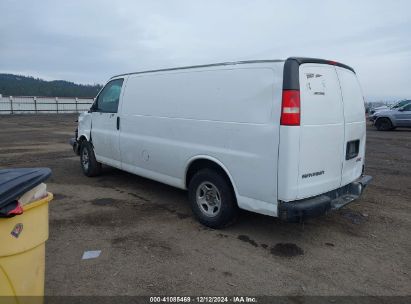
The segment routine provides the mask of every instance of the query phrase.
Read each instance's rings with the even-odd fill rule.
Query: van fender
[[[238,191],[235,183],[232,176],[229,171],[224,165],[223,163],[216,158],[206,155],[198,155],[191,157],[186,163],[184,175],[184,176],[182,180],[184,181],[187,175],[188,171],[189,168],[192,163],[197,160],[204,159],[211,161],[215,163],[219,166],[220,166],[222,170],[226,173],[233,187],[235,195],[238,202]]]
[[[85,113],[80,114],[79,118],[78,119],[78,136],[77,140],[79,140],[83,137],[88,141],[90,141],[91,137],[91,132],[92,118],[91,113],[83,112]]]

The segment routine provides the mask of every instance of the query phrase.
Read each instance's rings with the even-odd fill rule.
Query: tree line
[[[35,96],[58,97],[95,97],[102,87],[100,84],[88,85],[77,84],[75,83],[62,80],[48,81],[32,77],[9,74],[0,74],[0,94],[3,96]]]

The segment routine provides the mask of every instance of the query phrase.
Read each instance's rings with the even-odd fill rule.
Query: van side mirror
[[[401,112],[405,111],[405,108],[400,108],[397,110]]]

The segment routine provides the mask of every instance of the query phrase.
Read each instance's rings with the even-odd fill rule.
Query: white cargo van
[[[80,114],[77,135],[71,141],[74,151],[80,156],[82,168],[86,176],[94,176],[100,173],[102,163],[182,189],[188,189],[190,204],[195,215],[201,223],[217,229],[233,221],[239,208],[292,221],[322,214],[341,207],[358,198],[372,177],[363,176],[366,135],[365,111],[362,93],[354,69],[340,63],[318,59],[292,57],[286,60],[245,61],[130,73],[113,77],[100,92],[89,112]]]

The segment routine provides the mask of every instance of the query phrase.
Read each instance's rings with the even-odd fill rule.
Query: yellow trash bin
[[[44,296],[45,261],[45,243],[48,238],[49,227],[48,214],[48,204],[53,198],[52,193],[47,193],[47,196],[43,198],[23,206],[23,214],[10,218],[0,218],[0,296],[14,297],[27,296]]]

